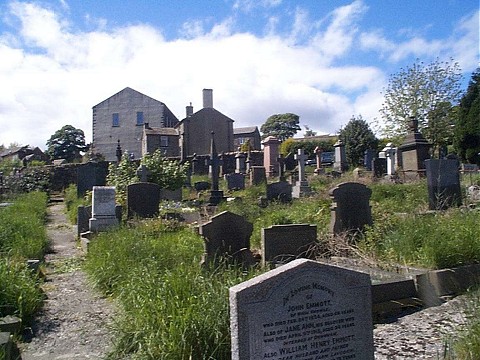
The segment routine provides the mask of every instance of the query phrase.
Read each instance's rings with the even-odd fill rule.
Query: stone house
[[[240,147],[248,141],[249,141],[252,148],[250,149],[254,150],[261,150],[261,138],[259,130],[257,126],[253,126],[251,127],[234,128],[234,149],[238,149]]]
[[[135,159],[141,158],[144,146],[148,148],[144,143],[143,138],[145,130],[150,136],[150,130],[145,128],[145,124],[152,129],[173,128],[178,124],[178,119],[169,109],[165,104],[128,87],[103,101],[93,107],[93,120],[92,145],[94,153],[99,153],[104,156],[106,161],[115,161],[117,144],[120,139],[122,150],[132,154]],[[159,141],[166,140],[160,134]],[[167,135],[169,140],[174,135]]]
[[[37,147],[32,147],[28,145],[13,148],[12,149],[8,149],[0,153],[0,161],[7,160],[15,161],[16,160],[22,161],[25,165],[29,162],[35,160],[49,162],[49,157],[41,149]]]
[[[227,152],[231,152],[234,150],[233,139],[233,120],[220,112],[213,107],[213,89],[203,89],[203,108],[194,113],[192,105],[186,106],[186,117],[177,124],[176,128],[179,132],[182,151],[182,156],[187,157],[194,154],[201,155],[205,155],[210,153],[211,133],[215,132],[215,138],[216,148],[218,153]]]
[[[180,155],[179,136],[177,129],[173,128],[154,128],[150,127],[148,123],[145,123],[142,138],[142,155],[146,153],[150,153],[151,154],[157,150],[157,149],[161,149],[162,153],[167,157],[177,157]]]

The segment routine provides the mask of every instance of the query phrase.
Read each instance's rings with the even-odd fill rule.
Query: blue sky
[[[437,59],[458,61],[464,73],[464,89],[479,62],[479,0],[237,0],[185,1],[67,0],[17,1],[3,0],[0,4],[0,144],[20,143],[44,147],[49,137],[64,125],[71,124],[85,131],[87,142],[91,141],[92,107],[127,86],[163,102],[181,119],[185,116],[185,106],[192,102],[195,112],[202,107],[202,88],[213,88],[214,108],[235,120],[234,127],[260,125],[272,114],[290,112],[299,114],[303,133],[306,126],[319,133],[335,133],[354,116],[360,115],[372,124],[381,122],[378,112],[383,99],[381,92],[387,86],[389,76],[419,59],[427,63]]]

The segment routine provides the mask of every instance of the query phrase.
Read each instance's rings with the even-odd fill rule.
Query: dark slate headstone
[[[250,237],[253,231],[253,225],[241,216],[227,211],[225,211],[212,217],[209,222],[199,226],[199,233],[204,239],[205,249],[203,263],[208,265],[212,263],[218,263],[221,259],[230,262],[249,265],[254,261],[250,249]]]
[[[317,239],[317,229],[316,225],[302,224],[291,224],[289,225],[275,225],[262,229],[261,237],[262,243],[262,261],[263,267],[270,263],[274,265],[286,263],[298,258],[308,258],[312,259],[314,255],[314,249]]]
[[[252,185],[256,185],[265,184],[266,182],[266,171],[264,167],[262,166],[253,166],[251,167],[250,176],[250,184]]]
[[[374,360],[374,352],[371,289],[371,280],[368,274],[358,272],[305,259],[298,259],[230,288],[230,319],[232,354],[232,360],[257,359],[286,360],[343,359]]]
[[[231,173],[233,174],[228,174],[224,175],[224,177],[227,183],[227,186],[228,190],[241,190],[245,189],[245,175],[241,173]]]
[[[160,185],[153,183],[135,183],[127,186],[127,217],[131,218],[136,216],[142,218],[149,218],[157,216],[159,211],[160,193]]]
[[[374,158],[372,162],[373,171],[374,173],[374,177],[379,178],[381,178],[385,176],[387,172],[387,159],[385,158]]]
[[[429,208],[432,210],[443,210],[453,206],[460,206],[462,203],[462,199],[460,181],[459,164],[458,160],[440,159],[430,159],[425,161],[427,177],[429,200]]]
[[[283,203],[287,203],[292,201],[292,185],[284,180],[279,182],[273,183],[267,185],[267,201],[279,201]]]
[[[103,163],[99,163],[89,162],[77,168],[77,197],[83,197],[87,191],[92,191],[93,186],[106,186],[106,178],[108,171],[108,167]]]
[[[211,186],[210,182],[206,181],[198,181],[194,183],[194,187],[197,192],[202,191],[209,190]]]
[[[89,219],[91,218],[92,212],[92,207],[90,206],[86,206],[80,205],[82,206],[78,206],[77,217],[77,234],[79,238],[82,233],[89,231]]]
[[[364,184],[352,182],[346,182],[338,185],[328,192],[333,201],[331,208],[331,220],[330,229],[333,234],[338,234],[355,232],[364,230],[365,226],[374,224],[373,223],[369,202],[372,191]]]
[[[376,150],[374,149],[366,149],[364,153],[364,166],[368,172],[373,170],[373,166],[372,163],[376,156]]]

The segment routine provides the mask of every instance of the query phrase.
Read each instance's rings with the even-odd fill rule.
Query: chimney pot
[[[211,89],[203,89],[203,108],[213,108],[213,90]]]

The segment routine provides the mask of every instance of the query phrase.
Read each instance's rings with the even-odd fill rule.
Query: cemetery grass
[[[256,269],[247,275],[233,268],[228,268],[206,271],[199,266],[204,241],[191,229],[180,225],[176,222],[157,219],[138,222],[138,225],[99,235],[92,244],[86,262],[86,269],[98,287],[119,301],[123,309],[116,322],[117,344],[110,358],[157,359],[230,359],[230,346],[228,303],[228,288],[257,274],[263,270]],[[398,264],[434,269],[480,262],[480,244],[476,233],[480,217],[480,212],[457,209],[433,213],[428,212],[428,194],[425,180],[410,184],[389,184],[369,183],[372,193],[371,202],[374,224],[363,236],[348,240],[347,247],[340,252],[332,248],[340,244],[328,234],[331,201],[327,191],[336,185],[334,180],[317,179],[310,183],[318,194],[310,198],[295,200],[290,204],[272,203],[265,208],[258,206],[258,197],[264,194],[264,188],[260,186],[247,189],[234,194],[244,200],[224,203],[216,210],[228,210],[245,217],[255,225],[250,244],[254,250],[260,248],[260,228],[279,224],[302,223],[317,224],[320,258],[328,253],[367,258],[377,266],[385,268]]]
[[[48,247],[48,243],[45,228],[47,200],[47,194],[39,192],[34,192],[16,197],[13,201],[13,205],[0,209],[0,285],[0,317],[11,315],[19,316],[25,324],[29,322],[34,314],[42,305],[44,297],[40,288],[41,280],[38,275],[30,270],[26,263],[26,259],[42,259]]]
[[[163,222],[156,220],[147,220],[132,228],[125,228],[99,235],[91,245],[85,264],[85,268],[97,286],[106,293],[118,300],[122,309],[115,322],[116,336],[115,351],[109,355],[113,359],[231,359],[228,304],[228,288],[255,275],[253,271],[247,274],[234,267],[222,267],[206,270],[200,266],[200,258],[203,248],[203,240],[189,228],[179,227],[177,223]]]
[[[466,312],[466,324],[464,330],[460,332],[459,336],[453,347],[455,351],[455,355],[458,359],[473,360],[480,358],[480,287],[468,293],[468,300]]]

